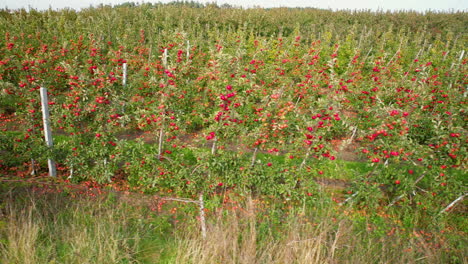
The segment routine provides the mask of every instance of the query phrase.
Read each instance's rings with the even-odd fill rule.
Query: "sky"
[[[269,8],[274,7],[310,7],[336,10],[341,9],[368,9],[376,11],[414,10],[421,12],[430,10],[435,11],[468,11],[468,0],[211,0],[207,1],[199,0],[197,2],[205,3],[215,2],[219,5],[227,3],[232,5],[239,6],[246,8],[257,6]],[[153,3],[160,2],[165,3],[171,0],[162,0],[158,1],[146,0],[145,1],[139,0],[135,1],[129,0],[39,0],[0,0],[0,8],[16,9],[23,8],[27,9],[30,7],[39,10],[44,10],[50,8],[55,9],[70,8],[78,10],[82,8],[90,7],[91,5],[96,6],[101,3],[114,5],[126,2],[146,3],[153,2]]]

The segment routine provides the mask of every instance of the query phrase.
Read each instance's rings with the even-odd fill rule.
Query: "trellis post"
[[[162,60],[163,66],[165,70],[168,68],[167,65],[168,54],[168,50],[169,49],[165,48],[163,54]]]
[[[187,46],[186,55],[187,63],[189,61],[190,57],[190,43],[188,39],[187,41]]]
[[[40,90],[41,102],[42,114],[43,118],[44,134],[47,147],[52,148],[53,146],[53,142],[50,124],[50,119],[48,105],[47,89],[41,86]],[[49,175],[52,177],[56,177],[56,172],[55,163],[52,159],[48,158]]]
[[[122,83],[123,87],[126,87],[127,81],[127,63],[125,63],[127,62],[123,63],[123,76]]]

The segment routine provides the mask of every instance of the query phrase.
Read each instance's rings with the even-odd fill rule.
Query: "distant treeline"
[[[130,28],[143,29],[154,32],[176,28],[191,33],[195,31],[205,35],[204,31],[229,32],[246,31],[256,36],[271,37],[287,37],[298,31],[304,36],[312,38],[317,38],[325,32],[331,32],[334,36],[353,35],[359,37],[363,33],[379,36],[387,32],[399,34],[424,32],[428,38],[435,39],[439,34],[443,39],[446,34],[464,35],[468,26],[468,14],[464,12],[434,12],[430,11],[423,13],[412,11],[403,11],[389,12],[365,10],[355,11],[348,10],[338,11],[310,8],[272,8],[268,9],[258,8],[245,9],[225,4],[219,6],[215,3],[205,4],[192,1],[177,1],[166,4],[158,3],[146,3],[140,4],[128,2],[114,6],[102,5],[87,8],[77,11],[70,9],[40,11],[33,9],[28,10],[24,9],[14,10],[0,9],[0,30],[5,33],[21,26],[23,32],[28,31],[32,33],[50,28],[54,31],[64,33],[71,31],[75,33],[84,27],[77,28],[76,24],[89,23],[89,30],[94,33],[105,32],[111,32],[115,35]]]

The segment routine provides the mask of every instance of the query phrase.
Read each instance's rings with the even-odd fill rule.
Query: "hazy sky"
[[[226,3],[239,6],[250,7],[254,5],[264,7],[309,7],[337,9],[357,9],[388,10],[412,10],[421,11],[433,10],[442,11],[459,10],[468,11],[468,0],[353,0],[262,0],[209,0],[211,1],[198,0],[198,2],[206,3],[207,2],[215,2],[219,5]],[[0,8],[18,9],[23,7],[26,8],[30,7],[41,10],[50,8],[57,9],[68,7],[75,9],[79,9],[84,7],[95,6],[101,3],[114,5],[125,2],[133,2],[130,0],[98,0],[94,1],[90,0],[0,0]],[[149,0],[143,1],[132,1],[137,3],[148,2],[169,2],[170,0],[153,1]]]

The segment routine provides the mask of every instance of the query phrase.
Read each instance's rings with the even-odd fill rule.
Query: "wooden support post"
[[[167,68],[167,64],[168,52],[167,48],[165,49],[164,50],[164,51],[162,60],[163,66],[166,70]]]
[[[257,146],[254,150],[251,161],[251,166],[252,168],[255,164],[257,155],[258,148]]]
[[[217,146],[217,137],[215,136],[213,140],[211,151],[211,154],[214,155],[216,154]]]
[[[42,87],[40,89],[41,103],[43,119],[44,131],[44,133],[46,144],[49,148],[53,148],[53,141],[51,132],[50,121],[48,105],[47,89]],[[56,172],[55,163],[52,159],[48,158],[49,175],[53,177],[56,177]]]
[[[206,222],[205,217],[204,204],[203,193],[202,191],[199,195],[199,199],[200,221],[202,237],[204,239],[206,239]]]
[[[158,159],[161,159],[162,157],[162,152],[164,132],[164,128],[162,127],[161,126],[159,136],[158,153]]]
[[[189,61],[190,57],[190,43],[188,39],[187,41],[187,46],[186,55],[187,63]]]
[[[123,77],[122,84],[125,88],[126,87],[127,81],[127,63],[125,63],[127,62],[123,63]]]

